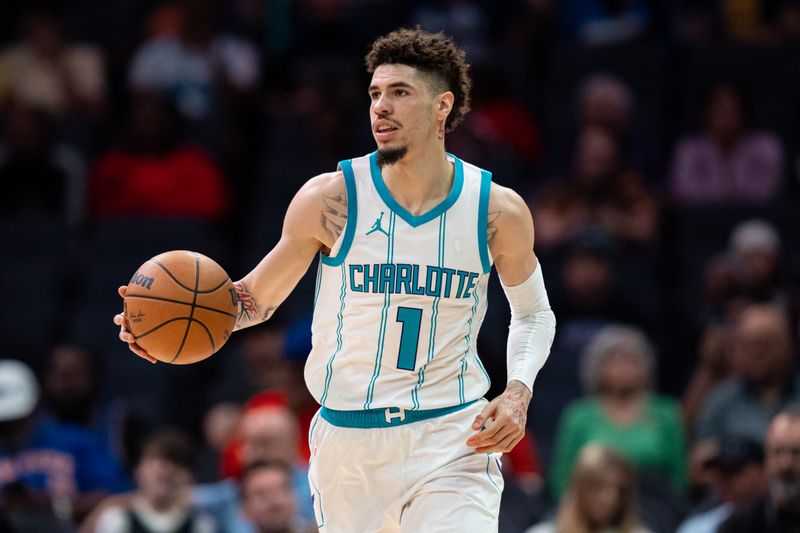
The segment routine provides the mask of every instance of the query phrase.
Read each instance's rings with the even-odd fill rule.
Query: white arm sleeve
[[[541,271],[542,266],[538,265],[530,277],[519,285],[511,286],[502,285],[511,309],[511,318],[507,346],[507,381],[517,380],[523,383],[531,390],[536,377],[548,357],[554,337],[556,321],[555,316],[550,307]]]

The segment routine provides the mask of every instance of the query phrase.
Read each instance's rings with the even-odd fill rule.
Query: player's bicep
[[[494,230],[490,244],[490,248],[497,271],[503,284],[507,286],[515,286],[525,281],[535,271],[537,260],[533,250],[534,242],[534,230],[532,218],[527,205],[521,197],[513,191],[509,189],[493,186],[489,210],[490,219],[489,224],[490,230],[493,225]]]
[[[265,320],[282,303],[304,275],[313,259],[319,251],[322,245],[318,238],[320,222],[318,193],[313,182],[309,182],[295,196],[287,210],[280,239],[276,246],[265,256],[253,270],[237,283],[240,299],[244,299],[240,311],[240,316],[250,314],[254,320]],[[246,326],[251,317],[243,316],[241,326]]]

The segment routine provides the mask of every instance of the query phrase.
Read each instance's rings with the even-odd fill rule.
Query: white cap
[[[23,418],[33,412],[38,400],[38,384],[35,376],[29,367],[20,361],[12,360],[0,360],[0,422],[4,422]]]
[[[779,235],[773,225],[763,220],[757,219],[752,219],[741,223],[736,226],[733,231],[730,238],[730,248],[736,253],[742,253],[764,251],[775,251],[779,249],[781,245],[781,240]]]

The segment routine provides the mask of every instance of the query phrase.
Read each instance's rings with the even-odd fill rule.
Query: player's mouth
[[[375,136],[376,140],[381,141],[385,141],[391,139],[399,128],[397,125],[390,121],[386,120],[379,120],[374,124],[373,129]]]

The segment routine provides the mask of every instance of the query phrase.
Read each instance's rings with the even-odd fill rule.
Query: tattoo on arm
[[[347,201],[345,192],[341,192],[337,195],[323,195],[323,199],[325,206],[321,214],[323,227],[331,240],[331,245],[337,240],[343,231],[347,220]]]
[[[238,307],[238,315],[236,324],[234,330],[242,329],[262,322],[270,318],[275,309],[274,307],[269,307],[264,310],[261,309],[259,304],[247,288],[243,282],[234,282],[235,295]]]
[[[487,231],[487,242],[491,242],[497,230],[496,223],[502,212],[498,210],[499,211],[488,212]]]

